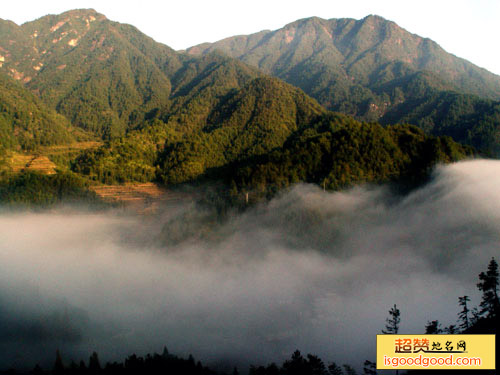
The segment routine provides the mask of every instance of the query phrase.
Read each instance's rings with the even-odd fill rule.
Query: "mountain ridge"
[[[350,18],[330,19],[325,19],[318,17],[311,17],[297,20],[288,24],[281,28],[271,31],[265,30],[252,34],[229,37],[213,43],[205,43],[188,48],[186,52],[192,54],[206,53],[207,50],[219,49],[233,57],[239,58],[253,65],[257,64],[248,54],[250,49],[256,54],[255,50],[260,48],[264,42],[269,43],[271,38],[282,47],[293,44],[297,36],[304,37],[303,29],[306,28],[309,33],[317,33],[316,43],[325,41],[325,37],[333,42],[334,49],[330,49],[329,54],[335,56],[335,52],[340,52],[346,64],[352,64],[358,61],[360,56],[356,48],[361,48],[361,52],[365,53],[379,44],[388,40],[400,46],[400,51],[387,49],[384,45],[384,52],[389,52],[387,60],[394,61],[396,57],[401,61],[412,64],[417,69],[434,71],[438,68],[442,60],[463,66],[462,71],[478,75],[487,74],[482,83],[488,84],[487,79],[495,80],[495,86],[486,96],[492,99],[500,99],[500,77],[461,58],[448,53],[441,48],[439,44],[428,38],[421,37],[402,28],[395,23],[377,15],[371,15],[359,20]],[[260,50],[260,59],[259,68],[276,75],[281,74],[276,66],[270,65],[269,52]],[[420,48],[419,56],[414,56],[404,49],[414,45]],[[237,40],[241,46],[245,40],[246,49],[238,51],[234,46],[233,40]],[[433,61],[425,52],[439,52],[438,61]],[[481,92],[474,88],[471,93],[481,95]],[[376,31],[379,37],[375,38],[373,34],[366,31]],[[442,70],[437,72],[446,76],[447,72]],[[391,56],[394,52],[398,52],[401,56]],[[459,87],[464,85],[460,81],[456,81]],[[326,48],[325,44],[320,44],[319,47]],[[382,36],[386,40],[379,40]]]
[[[491,155],[498,155],[500,151],[500,77],[465,60],[448,53],[432,40],[411,33],[382,17],[372,15],[359,20],[349,18],[327,20],[317,17],[301,19],[288,24],[279,29],[226,38],[214,43],[206,43],[186,49],[186,53],[197,56],[218,51],[247,63],[302,89],[317,100],[327,109],[353,116],[359,120],[380,122],[384,125],[399,123],[413,123],[433,135],[452,135],[456,141],[472,145]],[[440,106],[442,113],[432,110],[432,106]],[[475,104],[460,107],[459,102]],[[484,112],[478,112],[475,108],[482,108]]]
[[[7,179],[8,192],[15,192],[15,186],[26,186],[25,193],[10,195],[0,199],[28,202],[33,195],[30,189],[41,190],[50,178],[56,186],[67,181],[69,190],[81,192],[87,185],[161,181],[168,186],[209,181],[244,190],[257,188],[265,196],[277,193],[275,188],[302,181],[325,184],[333,190],[354,184],[388,182],[413,174],[423,175],[436,163],[458,160],[471,154],[470,149],[456,144],[449,138],[437,138],[405,125],[389,130],[374,122],[358,122],[350,117],[332,114],[301,88],[268,74],[249,64],[216,51],[197,56],[177,52],[165,45],[158,43],[132,26],[112,21],[92,10],[74,10],[58,15],[49,15],[20,26],[1,20],[0,49],[3,58],[0,76],[14,82],[19,92],[65,122],[63,129],[82,128],[94,141],[61,155],[47,154],[59,169],[53,177],[28,176],[25,180],[22,173]],[[263,61],[298,77],[314,87],[314,71],[307,70],[303,57],[321,45],[300,44],[299,50]],[[429,82],[438,89],[449,84],[421,74],[404,83],[415,96],[429,97]],[[372,110],[381,103],[367,101],[361,96],[370,90],[358,84],[341,94],[361,100],[361,104]],[[394,64],[385,73],[407,77],[408,66]],[[333,73],[346,81],[350,80],[348,72],[333,66],[320,73],[328,75]],[[349,47],[354,68],[360,64],[355,55],[361,46],[339,46],[345,54]],[[321,33],[323,39],[331,38],[322,27],[322,20],[316,19],[308,27]],[[66,140],[53,137],[44,141],[47,146],[59,142],[73,142],[74,136]],[[1,129],[15,129],[15,116],[10,116]],[[410,150],[430,150],[432,158],[423,158]],[[343,56],[339,50],[328,50],[319,57]],[[380,88],[383,98],[387,90],[397,91],[390,84],[394,81],[387,78],[388,86]],[[36,127],[27,128],[26,138],[36,139]],[[325,87],[336,95],[341,86]],[[357,104],[345,101],[346,110]],[[309,41],[314,39],[307,32],[302,36]],[[293,170],[292,174],[283,173],[288,165]],[[29,149],[44,143],[35,140]],[[371,150],[367,159],[360,150]],[[396,161],[398,155],[406,161],[402,164]],[[305,155],[304,161],[292,155]],[[12,147],[11,136],[5,146]],[[49,201],[60,199],[51,195]],[[305,65],[292,63],[301,60]],[[9,169],[7,160],[2,163]]]

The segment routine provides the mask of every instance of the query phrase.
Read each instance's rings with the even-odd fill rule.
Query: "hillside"
[[[74,164],[73,170],[87,175],[92,179],[108,183],[134,181],[144,182],[159,179],[168,184],[174,184],[191,181],[204,174],[208,169],[219,167],[240,159],[264,153],[281,145],[291,133],[299,128],[306,127],[325,110],[315,101],[305,95],[302,91],[276,79],[265,77],[251,80],[240,89],[227,87],[223,90],[215,85],[201,85],[194,95],[192,89],[187,96],[176,97],[184,104],[173,114],[164,118],[165,123],[158,118],[150,125],[140,130],[129,133],[126,137],[109,143],[97,150],[84,153]],[[217,68],[212,67],[211,74],[204,78],[210,81],[212,74],[218,75],[220,71],[226,69],[227,61],[223,58]],[[214,91],[222,90],[218,96]]]
[[[104,16],[92,10],[74,10],[58,15],[50,15],[18,26],[8,21],[0,21],[0,27],[8,31],[0,35],[0,51],[3,55],[0,73],[8,74],[38,96],[48,105],[67,118],[74,125],[105,139],[111,139],[125,135],[128,131],[139,128],[152,119],[204,110],[201,106],[210,106],[213,98],[226,94],[228,89],[239,88],[262,73],[235,60],[213,54],[202,58],[195,58],[178,53],[148,37],[132,26],[110,21]]]
[[[42,146],[66,143],[74,141],[79,132],[75,132],[71,127],[69,121],[65,118],[46,106],[42,101],[27,90],[19,83],[7,76],[0,74],[0,151],[9,149],[30,150],[34,150]]]
[[[208,127],[184,136],[171,138],[160,132],[165,126],[153,125],[98,150],[86,153],[73,165],[73,170],[94,180],[106,183],[145,181],[160,181],[169,187],[185,183],[198,185],[205,182],[218,186],[216,196],[209,197],[217,204],[224,202],[234,205],[245,205],[242,193],[249,193],[252,201],[272,196],[282,189],[299,182],[315,183],[329,190],[339,190],[359,184],[395,182],[405,189],[423,183],[436,163],[449,163],[473,156],[473,149],[456,143],[449,137],[433,137],[414,126],[404,125],[384,127],[376,123],[361,123],[348,116],[326,112],[301,92],[279,81],[256,79],[241,91],[260,93],[253,95],[244,94],[245,102],[239,101],[236,96],[227,100],[220,127]],[[270,93],[282,98],[277,104],[267,99]],[[157,139],[166,139],[164,147],[157,147]],[[276,113],[289,113],[289,117],[275,118]],[[272,111],[275,105],[282,106],[283,111]],[[254,117],[251,113],[258,113],[260,117]],[[230,122],[235,118],[239,119],[234,123]]]
[[[204,174],[208,169],[220,167],[232,162],[253,156],[262,154],[281,146],[292,132],[300,128],[307,127],[318,115],[323,113],[324,109],[316,102],[301,91],[279,80],[266,78],[259,78],[252,81],[239,91],[230,93],[212,108],[205,126],[200,130],[174,144],[168,146],[160,157],[161,179],[169,184],[189,181]]]
[[[432,167],[437,163],[446,163],[458,161],[472,155],[473,150],[453,142],[450,137],[434,137],[426,135],[423,131],[413,126],[403,125],[384,127],[375,123],[362,123],[342,115],[329,113],[322,116],[311,126],[294,132],[287,140],[281,149],[276,149],[259,157],[255,157],[232,165],[231,182],[238,190],[252,191],[258,194],[272,192],[299,182],[315,183],[328,190],[339,190],[362,183],[398,182],[411,185],[423,181]]]

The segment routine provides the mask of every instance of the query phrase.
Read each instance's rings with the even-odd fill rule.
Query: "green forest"
[[[495,156],[498,152],[500,115],[495,79],[486,73],[452,58],[431,41],[425,41],[425,49],[418,44],[418,38],[377,16],[361,20],[339,21],[311,18],[291,24],[298,32],[295,50],[268,42],[266,33],[237,37],[262,44],[252,52],[240,49],[237,55],[232,41],[178,52],[153,40],[132,26],[113,22],[93,10],[75,10],[59,15],[50,15],[20,26],[0,19],[0,46],[7,57],[0,68],[0,171],[3,202],[24,202],[32,196],[34,202],[58,202],[75,193],[25,194],[19,187],[46,179],[49,187],[67,180],[69,193],[77,184],[83,192],[90,185],[155,182],[168,187],[206,182],[220,186],[222,199],[239,204],[235,198],[249,192],[251,201],[272,196],[281,189],[299,182],[317,183],[326,190],[339,190],[358,184],[395,182],[409,186],[423,182],[435,164],[453,162],[477,155]],[[46,156],[57,165],[58,175],[50,177],[34,176],[36,172],[15,164],[23,155],[29,157]],[[334,40],[337,50],[327,46],[324,31],[329,30],[343,40]],[[403,62],[409,50],[423,58],[421,64]],[[393,35],[399,35],[407,45],[406,51],[392,45]],[[305,48],[314,30],[317,39],[312,50]],[[377,38],[367,34],[371,27],[381,31]],[[100,147],[79,147],[82,142],[92,142]],[[443,60],[450,62],[449,70],[442,71]],[[57,150],[62,147],[74,147],[71,153]],[[280,29],[272,33],[278,39],[284,31]]]
[[[80,204],[89,204],[95,207],[101,207],[102,203],[94,193],[88,189],[89,184],[87,180],[71,172],[62,172],[52,175],[46,175],[34,172],[27,172],[21,174],[4,177],[0,182],[0,201],[8,207],[17,208],[24,208],[31,207],[46,208],[54,205],[63,203]]]
[[[252,119],[233,123],[229,122],[215,128],[201,129],[190,134],[181,134],[168,124],[157,123],[81,156],[73,164],[73,171],[95,181],[106,183],[119,183],[137,181],[157,181],[169,186],[184,184],[222,183],[223,188],[221,194],[232,200],[243,192],[251,192],[252,198],[271,197],[281,189],[300,182],[313,183],[329,190],[341,190],[358,184],[395,182],[416,186],[428,177],[433,167],[438,163],[448,163],[471,157],[476,153],[471,147],[459,145],[449,137],[428,136],[416,126],[402,125],[384,127],[376,123],[361,123],[348,116],[332,113],[318,114],[307,107],[303,109],[294,105],[285,113],[292,113],[291,119],[262,118],[258,123]],[[275,123],[282,123],[281,131],[277,132],[272,128]],[[265,114],[268,108],[259,111]],[[297,123],[292,118],[301,118]],[[245,113],[241,107],[236,110]]]

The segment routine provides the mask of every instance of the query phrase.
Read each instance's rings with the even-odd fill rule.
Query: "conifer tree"
[[[385,334],[397,334],[399,330],[400,320],[400,311],[397,307],[395,303],[393,307],[389,311],[390,317],[386,319],[386,325],[385,330],[381,331]]]
[[[57,350],[56,353],[56,357],[54,365],[53,372],[56,375],[63,374],[64,372],[64,366],[63,364],[61,355],[59,350]]]
[[[462,309],[458,314],[460,323],[459,326],[462,330],[466,330],[468,329],[470,325],[469,316],[469,311],[470,311],[467,304],[470,300],[469,296],[464,295],[466,296],[458,297],[459,302],[459,306],[463,308]]]
[[[89,360],[89,364],[88,369],[90,373],[94,374],[100,372],[101,368],[100,362],[98,356],[98,354],[94,351],[90,357]]]
[[[365,360],[364,364],[363,373],[365,375],[376,375],[377,371],[376,370],[376,363],[368,360]]]
[[[434,320],[432,321],[428,321],[426,326],[425,329],[425,333],[428,334],[439,334],[443,333],[443,329],[442,331],[441,325],[438,320]]]
[[[357,373],[353,367],[347,364],[345,364],[343,365],[345,372],[345,374],[348,375],[357,375]]]
[[[165,345],[163,351],[162,356],[163,358],[167,358],[169,357],[169,353],[167,348]]]
[[[446,334],[455,334],[459,332],[456,326],[457,325],[450,325],[448,326],[444,329],[444,332],[448,333]]]
[[[36,364],[34,368],[31,372],[31,374],[36,375],[40,375],[44,374],[44,372],[40,366],[39,364]]]
[[[488,266],[487,272],[481,272],[479,275],[480,282],[476,285],[483,293],[482,300],[480,304],[480,314],[487,317],[493,317],[497,316],[499,309],[500,304],[498,294],[499,277],[498,264],[493,257]]]
[[[333,362],[328,366],[329,374],[332,375],[343,375],[343,372],[340,366],[339,366],[334,362]]]

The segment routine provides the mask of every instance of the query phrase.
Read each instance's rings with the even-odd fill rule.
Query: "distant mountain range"
[[[494,153],[499,146],[500,78],[465,61],[448,54],[433,42],[408,33],[393,23],[372,15],[362,20],[325,20],[314,18],[297,21],[277,31],[230,38],[210,45],[206,44],[178,52],[148,37],[132,26],[113,22],[93,10],[74,10],[58,15],[49,15],[21,26],[0,19],[0,147],[5,150],[40,151],[42,147],[84,140],[105,141],[101,147],[89,149],[61,164],[89,180],[112,183],[158,180],[168,184],[190,182],[212,176],[222,176],[225,181],[239,186],[266,184],[283,186],[298,181],[321,182],[334,189],[357,182],[384,181],[426,171],[434,162],[457,160],[471,152],[451,141],[430,137],[410,126],[386,129],[375,123],[360,123],[352,118],[330,114],[332,110],[355,116],[359,120],[388,124],[402,122],[413,123],[429,134],[451,136],[456,140]],[[314,148],[316,155],[304,169],[285,153],[305,154]],[[359,152],[369,149],[370,158],[385,155],[374,165]],[[341,152],[332,150],[342,139],[351,145]],[[426,160],[413,152],[426,149],[430,156]],[[346,156],[358,147],[358,161]],[[297,171],[291,174],[282,170],[285,164]],[[341,179],[332,174],[334,170],[343,171]],[[260,168],[260,174],[254,174],[253,167]]]

